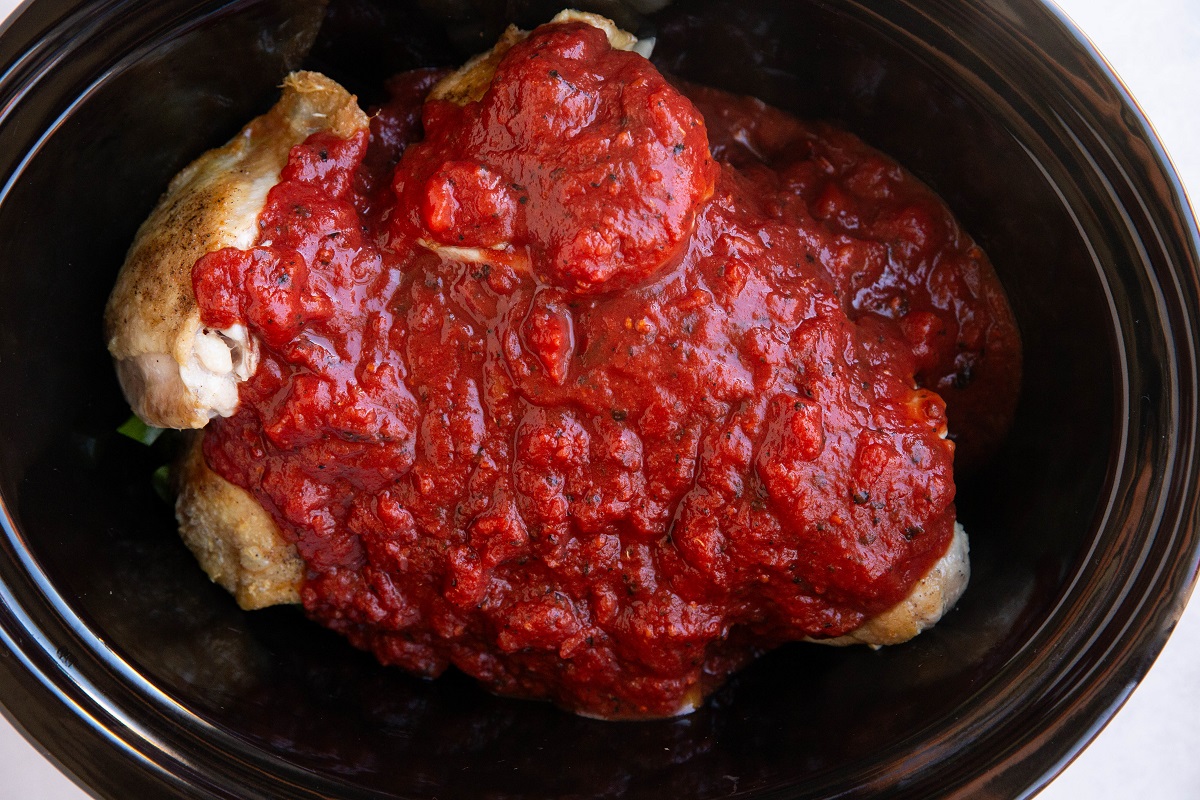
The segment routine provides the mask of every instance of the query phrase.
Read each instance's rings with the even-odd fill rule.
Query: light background
[[[1121,712],[1082,755],[1038,797],[1042,800],[1125,800],[1135,798],[1162,800],[1193,800],[1200,797],[1200,599],[1189,607],[1160,658]],[[1200,202],[1200,26],[1200,0],[1059,0],[1059,4],[1084,30],[1117,71],[1154,124],[1192,196]],[[0,718],[0,797],[30,800],[78,800],[87,796]],[[6,18],[17,5],[16,0],[0,0],[0,18]]]

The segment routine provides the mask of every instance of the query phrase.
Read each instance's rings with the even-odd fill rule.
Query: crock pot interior
[[[1098,265],[1123,256],[1088,238],[1088,226],[1106,226],[1107,205],[1096,200],[1096,221],[1079,220],[1092,185],[1063,190],[1072,166],[1063,143],[1011,97],[1002,103],[979,75],[1007,69],[1019,84],[1023,69],[957,50],[933,18],[904,3],[681,2],[646,17],[616,3],[583,4],[657,37],[656,63],[688,79],[754,95],[803,116],[837,120],[911,169],[939,192],[992,259],[1017,311],[1025,346],[1025,378],[1018,418],[1004,451],[986,467],[959,480],[959,512],[972,540],[973,583],[955,612],[907,646],[880,650],[785,646],[746,669],[690,717],[654,723],[605,723],[574,717],[542,704],[493,698],[456,674],[429,683],[381,666],[288,608],[246,613],[203,576],[176,536],[172,511],[152,489],[151,474],[167,457],[165,443],[147,449],[114,433],[127,414],[99,333],[102,305],[135,230],[175,171],[269,105],[283,73],[302,64],[327,71],[369,100],[389,71],[454,63],[489,43],[509,15],[529,26],[558,10],[553,3],[332,1],[324,28],[320,3],[275,2],[111,4],[64,66],[48,71],[0,136],[25,148],[45,133],[0,203],[0,443],[0,491],[31,559],[45,574],[29,585],[79,617],[73,640],[60,645],[130,685],[190,737],[219,737],[225,752],[288,784],[280,793],[387,791],[407,797],[712,797],[751,792],[822,796],[913,775],[941,756],[958,717],[1043,626],[1092,547],[1120,443],[1114,431],[1125,362],[1114,309],[1144,301],[1116,294]],[[220,792],[218,765],[195,783]],[[191,755],[205,772],[203,749]]]

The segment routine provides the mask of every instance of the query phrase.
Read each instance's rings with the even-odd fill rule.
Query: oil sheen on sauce
[[[662,716],[688,709],[748,658],[788,640],[842,635],[901,600],[946,550],[955,520],[954,443],[973,457],[993,448],[1011,419],[1020,373],[1020,343],[1011,312],[988,260],[925,185],[847,132],[799,121],[751,99],[667,81],[640,55],[610,50],[602,32],[582,23],[541,28],[508,52],[483,100],[463,106],[423,99],[441,73],[425,70],[397,76],[369,131],[347,140],[320,133],[296,147],[263,212],[255,247],[209,253],[192,272],[204,323],[218,328],[244,320],[262,343],[261,366],[241,388],[239,411],[208,428],[205,455],[215,471],[255,494],[308,564],[302,598],[306,613],[387,662],[431,677],[454,665],[497,693],[546,699],[582,713],[610,717]]]

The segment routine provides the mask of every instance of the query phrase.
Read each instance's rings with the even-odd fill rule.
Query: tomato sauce
[[[205,324],[221,328],[243,320],[261,341],[261,367],[241,388],[239,411],[207,429],[205,455],[214,470],[255,494],[308,564],[302,598],[306,612],[388,663],[431,677],[454,665],[497,693],[548,699],[578,712],[607,717],[662,716],[686,711],[746,659],[788,640],[842,635],[901,600],[947,549],[955,520],[952,436],[981,454],[994,445],[1011,418],[1020,374],[1020,343],[1010,310],[988,261],[929,190],[890,160],[835,127],[803,123],[753,100],[667,81],[639,54],[611,50],[601,30],[570,22],[539,29],[508,52],[483,100],[463,106],[424,98],[440,74],[424,70],[395,77],[369,132],[347,140],[320,133],[296,148],[267,202],[254,248],[213,252],[198,262],[192,277]]]

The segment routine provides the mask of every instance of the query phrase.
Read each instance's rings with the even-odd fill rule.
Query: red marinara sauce
[[[241,388],[238,413],[213,422],[205,438],[205,456],[218,473],[253,492],[308,564],[302,599],[307,613],[388,662],[431,677],[453,664],[498,693],[550,699],[563,707],[602,717],[662,716],[687,710],[745,660],[786,640],[842,635],[901,600],[947,549],[955,520],[952,442],[946,438],[946,402],[970,411],[950,429],[982,451],[993,444],[1010,420],[1019,383],[1020,345],[1012,314],[987,259],[929,190],[891,161],[837,128],[805,124],[753,100],[668,82],[640,55],[612,50],[599,29],[571,22],[539,29],[505,55],[483,100],[463,106],[423,98],[440,74],[424,70],[396,77],[368,135],[345,140],[319,133],[295,149],[262,214],[255,248],[214,252],[197,262],[192,279],[207,326],[246,322],[262,343],[261,367]]]

